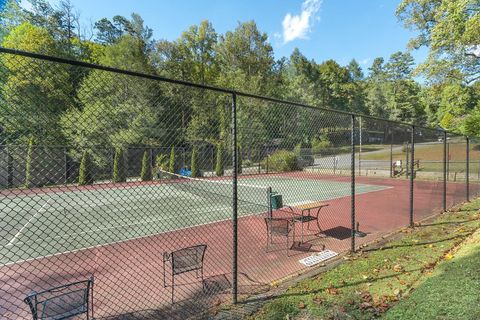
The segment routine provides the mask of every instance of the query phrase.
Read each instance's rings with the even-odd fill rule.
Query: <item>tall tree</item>
[[[81,150],[88,150],[93,160],[99,165],[106,165],[109,161],[109,151],[112,147],[126,149],[130,146],[142,146],[159,145],[161,140],[165,137],[167,119],[159,117],[163,110],[164,101],[157,82],[98,70],[92,70],[82,83],[78,92],[78,99],[82,108],[72,108],[61,117],[61,128],[68,140],[75,148],[72,152],[72,156],[79,158]],[[104,53],[100,58],[100,64],[143,72],[151,72],[152,68],[149,63],[143,49],[144,42],[129,35],[125,35],[114,44],[105,48]]]
[[[450,78],[470,83],[480,78],[480,25],[479,10],[480,4],[479,0],[402,0],[397,9],[396,14],[407,28],[415,30],[420,33],[410,41],[409,47],[415,49],[425,46],[429,48],[429,54],[427,60],[419,66],[417,71],[425,74],[430,81],[438,82]]]
[[[348,65],[347,67],[351,77],[354,81],[359,81],[363,79],[364,77],[363,71],[358,63],[355,59],[352,59]]]
[[[25,143],[31,137],[35,139],[37,145],[48,144],[58,145],[64,141],[58,124],[58,120],[64,111],[74,106],[74,90],[70,80],[69,68],[64,65],[47,63],[42,61],[15,55],[2,55],[0,59],[5,69],[5,76],[1,91],[4,96],[1,102],[0,115],[4,135],[8,135],[10,142]],[[55,56],[59,49],[55,41],[46,29],[34,26],[28,23],[23,23],[17,27],[11,30],[4,40],[2,46],[10,48],[41,53]]]

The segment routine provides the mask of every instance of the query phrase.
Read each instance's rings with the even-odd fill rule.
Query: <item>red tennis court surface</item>
[[[231,280],[232,250],[232,225],[229,220],[205,225],[73,252],[8,265],[0,266],[0,319],[29,319],[29,310],[21,300],[32,290],[49,287],[54,283],[60,284],[85,278],[93,274],[95,278],[94,293],[95,318],[109,317],[127,319],[139,319],[146,316],[184,319],[207,307],[228,299]],[[315,227],[306,232],[306,241],[312,245],[309,252],[286,250],[285,238],[276,238],[270,252],[266,253],[266,227],[262,216],[256,215],[239,219],[238,259],[239,267],[239,292],[247,294],[267,289],[271,282],[308,269],[297,261],[324,247],[340,253],[350,249],[351,198],[347,197],[324,201],[330,204],[320,212],[321,226],[324,232],[317,237]],[[387,189],[356,195],[356,214],[362,231],[368,233],[365,238],[356,238],[357,247],[407,225],[409,221],[409,181],[405,179],[392,179],[357,177],[356,182],[391,187]],[[170,302],[170,288],[163,288],[162,267],[162,252],[200,243],[208,244],[205,259],[205,288],[196,280],[188,275],[180,277],[176,289],[176,303],[172,306]],[[414,218],[418,221],[440,210],[442,206],[442,182],[415,181]],[[465,198],[465,183],[448,183],[447,204],[457,203]],[[302,178],[331,180],[349,182],[349,177],[331,176],[303,173]],[[471,184],[471,194],[479,194],[479,185]],[[297,224],[297,239],[301,232]]]

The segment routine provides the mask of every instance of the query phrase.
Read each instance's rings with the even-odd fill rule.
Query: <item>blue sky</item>
[[[344,66],[354,57],[366,69],[375,57],[382,56],[386,58],[394,52],[405,49],[409,38],[414,34],[404,28],[394,15],[395,9],[400,0],[230,0],[184,0],[180,1],[156,0],[70,0],[80,13],[84,24],[89,25],[103,17],[110,18],[117,14],[127,16],[134,12],[139,13],[144,19],[146,24],[154,30],[154,38],[171,40],[175,39],[192,24],[196,24],[206,19],[212,22],[217,32],[222,33],[234,29],[239,21],[255,20],[260,29],[267,33],[274,48],[276,58],[289,55],[296,46],[304,55],[319,62],[329,59],[334,59]],[[412,52],[417,62],[421,62],[427,53],[423,50]]]

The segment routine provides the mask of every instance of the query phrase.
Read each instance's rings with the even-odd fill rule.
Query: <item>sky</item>
[[[211,21],[218,34],[235,29],[239,22],[255,20],[260,30],[267,34],[272,45],[277,59],[290,55],[294,48],[298,48],[308,58],[321,62],[329,59],[333,59],[345,66],[352,58],[356,59],[365,71],[376,57],[388,58],[393,52],[405,50],[408,40],[416,34],[405,29],[395,16],[395,10],[400,0],[219,0],[176,0],[70,0],[81,15],[83,24],[87,26],[104,17],[111,18],[115,15],[129,16],[133,12],[139,13],[149,27],[153,29],[155,39],[175,40],[190,26],[205,20]],[[412,52],[417,64],[426,58],[426,50]],[[22,6],[28,6],[27,0],[22,0]],[[57,0],[50,1],[55,4]]]

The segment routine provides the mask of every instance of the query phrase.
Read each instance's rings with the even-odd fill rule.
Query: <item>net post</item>
[[[412,125],[411,130],[411,141],[410,146],[411,144],[410,159],[410,205],[409,210],[410,208],[409,223],[410,227],[414,227],[414,181],[415,173],[414,175],[415,148],[415,126]],[[408,162],[407,165],[408,167]]]
[[[238,216],[237,171],[238,171],[237,164],[237,125],[236,94],[232,93],[231,117],[232,143],[232,221],[233,237],[232,241],[233,245],[232,264],[232,300],[233,304],[237,304],[238,290],[238,220]]]
[[[447,186],[447,141],[447,133],[445,130],[443,133],[443,200],[443,211],[447,210],[446,200]]]
[[[351,252],[355,252],[355,227],[356,229],[355,222],[356,224],[355,217],[355,116],[353,113],[351,116]]]
[[[468,137],[465,137],[466,141],[466,175],[465,179],[466,187],[466,201],[469,201],[470,188],[469,179],[470,168],[470,163],[469,159],[470,155],[469,149],[470,147],[470,141]]]

